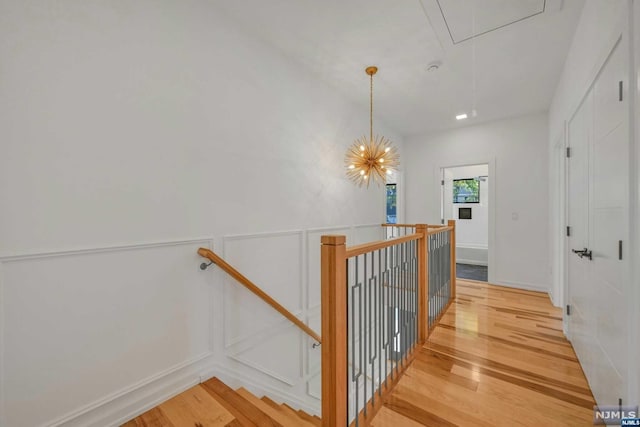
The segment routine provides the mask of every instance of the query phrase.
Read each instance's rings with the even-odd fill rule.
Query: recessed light
[[[459,120],[467,119],[467,117],[468,117],[466,113],[462,113],[464,114],[456,115],[456,119]]]

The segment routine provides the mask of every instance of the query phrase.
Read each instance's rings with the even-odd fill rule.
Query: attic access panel
[[[544,13],[546,8],[546,0],[474,0],[470,2],[466,0],[436,0],[453,44],[457,44],[508,26]],[[469,6],[475,4],[474,8]]]

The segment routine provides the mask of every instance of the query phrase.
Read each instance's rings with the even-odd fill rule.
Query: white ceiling
[[[374,80],[374,115],[405,136],[547,110],[552,99],[584,0],[262,0],[213,0],[238,24],[283,52],[289,58],[300,63],[318,77],[363,106],[363,116],[368,114],[368,76],[363,72],[367,65],[377,65],[380,69]],[[478,116],[459,122],[455,121],[455,115],[465,112],[470,114],[474,106]],[[442,65],[436,72],[426,72],[428,64],[441,60]]]

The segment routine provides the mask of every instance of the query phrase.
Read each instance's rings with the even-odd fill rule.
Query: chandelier
[[[399,165],[399,155],[396,148],[391,145],[391,141],[383,136],[373,136],[373,76],[379,70],[374,65],[366,68],[366,72],[370,77],[370,135],[368,139],[365,135],[357,140],[348,148],[345,158],[345,164],[347,168],[347,176],[356,184],[361,187],[365,185],[369,187],[370,182],[375,181],[377,185],[386,184],[386,176],[396,170]]]

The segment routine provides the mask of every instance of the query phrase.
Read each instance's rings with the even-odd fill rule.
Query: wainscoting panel
[[[353,233],[350,240],[347,241],[347,246],[351,246],[385,239],[385,231],[380,224],[367,224],[365,225],[358,225],[353,227]]]
[[[0,316],[3,320],[1,358],[3,424],[12,427],[48,425],[58,425],[78,419],[92,411],[199,361],[210,354],[210,284],[198,268],[201,260],[196,253],[198,246],[210,247],[210,239],[185,241],[37,255],[2,259],[0,263],[2,294],[0,301]]]
[[[302,374],[302,339],[301,332],[275,310],[230,277],[226,275],[224,289],[224,326],[225,352],[227,356],[279,381],[289,386],[293,386],[299,382]],[[288,232],[224,237],[224,258],[254,283],[295,315],[303,319],[303,303],[305,290],[304,259],[304,234],[301,230]]]
[[[314,399],[321,399],[321,347],[314,348],[310,345],[306,345],[306,367],[305,374],[307,387],[306,388],[306,394]],[[310,311],[307,317],[307,324],[316,331],[321,331],[321,319],[320,306]]]

